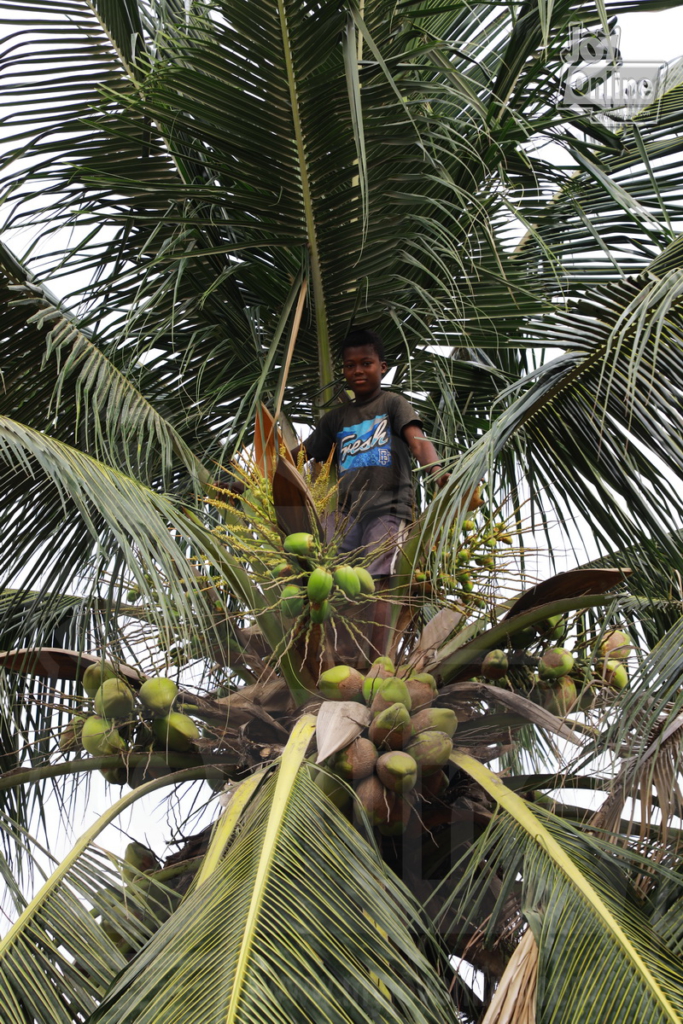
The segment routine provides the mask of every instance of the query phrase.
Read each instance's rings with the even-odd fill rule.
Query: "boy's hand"
[[[411,423],[403,429],[403,436],[417,462],[422,466],[429,467],[432,479],[436,486],[440,489],[445,485],[449,478],[449,474],[444,472],[443,468],[439,463],[439,456],[431,441],[425,437],[421,427],[415,423]]]
[[[444,488],[450,477],[450,473],[444,472],[442,466],[434,466],[432,469],[432,480],[436,486],[440,489]]]

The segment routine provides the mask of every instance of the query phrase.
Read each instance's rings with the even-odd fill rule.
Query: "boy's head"
[[[382,340],[374,331],[359,329],[348,335],[342,344],[342,365],[344,376],[356,399],[368,400],[377,396],[381,390],[381,380],[387,370]]]
[[[350,332],[344,339],[340,347],[340,354],[343,362],[345,353],[348,348],[355,348],[363,346],[368,346],[374,350],[381,363],[386,361],[383,342],[381,336],[376,332],[372,330],[364,328],[359,328]]]

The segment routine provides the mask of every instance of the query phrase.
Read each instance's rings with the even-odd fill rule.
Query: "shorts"
[[[367,567],[372,576],[386,576],[394,574],[401,547],[407,538],[409,522],[391,514],[375,517],[365,517],[359,520],[350,515],[332,514],[325,517],[324,527],[328,543],[334,537],[340,538],[337,549],[341,553],[356,551],[361,559],[377,551],[376,556]]]

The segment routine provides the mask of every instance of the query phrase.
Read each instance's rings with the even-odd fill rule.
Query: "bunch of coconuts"
[[[284,561],[275,567],[274,574],[278,579],[293,576],[305,579],[305,583],[292,583],[284,586],[280,599],[280,608],[283,615],[290,619],[298,619],[307,611],[311,623],[322,624],[334,615],[334,606],[330,599],[336,589],[345,601],[359,599],[373,594],[375,589],[374,580],[365,568],[346,564],[336,565],[327,559],[312,534],[300,532],[288,535],[283,542],[284,552],[292,557],[290,561]]]
[[[128,751],[155,750],[162,754],[167,751],[188,752],[200,735],[196,725],[188,715],[172,710],[179,689],[169,678],[159,677],[147,679],[136,694],[126,681],[119,676],[114,666],[104,660],[91,665],[86,669],[82,679],[82,685],[95,713],[75,715],[62,732],[59,743],[61,752],[84,749],[93,756],[123,755]],[[100,770],[109,783],[121,785],[128,781],[127,767],[123,764],[119,767]]]
[[[457,597],[465,603],[473,603],[481,607],[485,606],[486,602],[482,595],[474,593],[478,579],[494,571],[497,565],[497,555],[496,550],[499,543],[512,545],[512,537],[503,523],[494,524],[488,523],[478,529],[475,519],[467,519],[462,524],[462,541],[451,550],[445,549],[442,556],[442,570],[436,579],[437,587],[446,589],[450,595]],[[427,574],[423,571],[417,571],[414,575],[414,582],[419,584],[427,581]]]
[[[439,796],[448,786],[448,778],[444,770],[452,751],[452,737],[459,721],[451,709],[432,707],[437,694],[435,679],[427,673],[410,673],[409,669],[402,669],[399,676],[390,658],[380,657],[374,662],[366,676],[345,665],[339,665],[322,673],[318,682],[319,693],[328,700],[355,701],[368,704],[373,718],[366,731],[329,760],[326,770],[315,775],[315,781],[337,806],[343,809],[351,802],[351,795],[344,782],[352,785],[370,823],[386,836],[400,835],[411,825],[418,831],[423,831],[417,811],[418,797],[428,802]]]
[[[631,639],[623,630],[613,629],[604,634],[594,662],[591,666],[581,665],[570,651],[563,647],[548,647],[537,657],[535,673],[527,667],[526,687],[531,698],[559,717],[563,717],[571,710],[589,710],[595,703],[598,690],[605,696],[625,688],[629,681],[626,662],[633,648]],[[510,686],[510,660],[504,650],[494,650],[486,653],[481,666],[481,677],[500,686]],[[561,615],[548,620],[549,632],[557,636],[559,630],[565,630]]]

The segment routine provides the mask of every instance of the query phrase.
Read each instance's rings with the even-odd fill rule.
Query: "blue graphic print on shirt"
[[[350,471],[373,466],[386,467],[392,465],[391,437],[387,415],[383,414],[341,430],[337,434],[337,446],[340,475]]]

